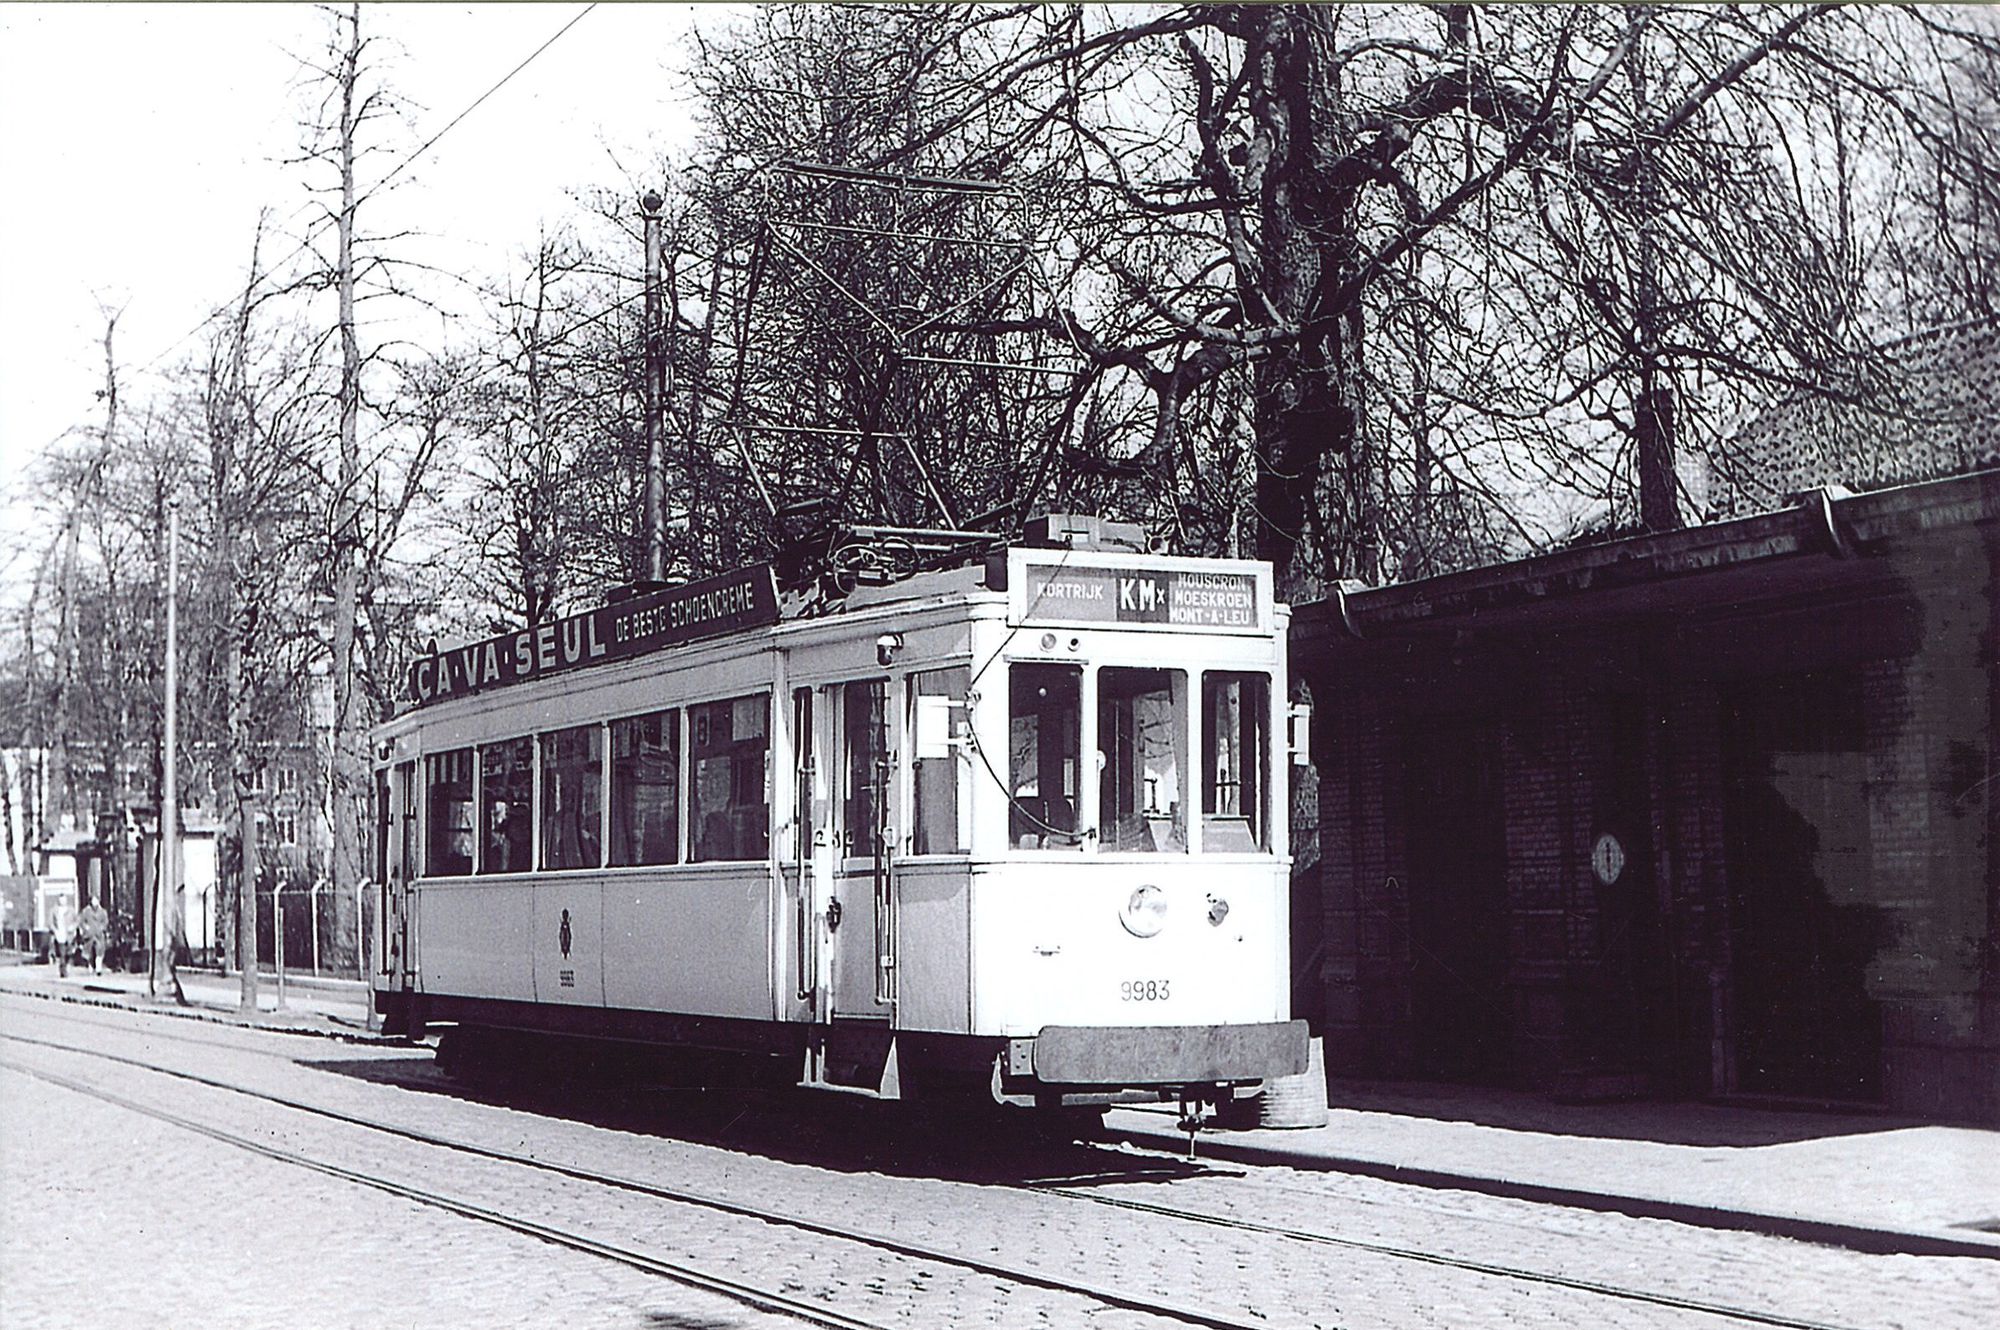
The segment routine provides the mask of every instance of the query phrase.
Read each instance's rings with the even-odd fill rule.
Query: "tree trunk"
[[[239,1008],[247,1013],[258,1010],[259,982],[257,939],[258,927],[257,881],[259,856],[255,809],[245,785],[246,781],[239,775],[236,780],[237,790],[235,817],[239,842],[237,940],[240,974]]]
[[[1257,556],[1273,563],[1281,596],[1309,592],[1315,571],[1298,567],[1298,555],[1314,505],[1322,461],[1330,454],[1353,455],[1361,436],[1361,351],[1364,326],[1360,307],[1331,308],[1330,299],[1356,265],[1357,197],[1353,186],[1330,179],[1328,165],[1336,129],[1329,121],[1340,96],[1336,73],[1318,58],[1316,29],[1328,16],[1309,10],[1282,6],[1245,10],[1245,23],[1255,22],[1263,51],[1252,70],[1251,104],[1258,131],[1271,144],[1271,159],[1261,187],[1260,284],[1282,327],[1316,330],[1255,364],[1255,387]],[[1373,559],[1352,555],[1375,544],[1365,526],[1375,505],[1351,501],[1336,540],[1351,553],[1326,570],[1334,575],[1374,577]]]
[[[1637,457],[1641,523],[1648,532],[1674,531],[1683,525],[1678,503],[1673,372],[1662,350],[1667,320],[1660,287],[1659,220],[1663,208],[1658,157],[1648,133],[1642,133],[1634,147],[1637,267],[1634,309],[1637,336],[1638,380],[1634,404],[1634,438]],[[1652,15],[1651,6],[1641,6],[1634,21],[1641,34],[1626,64],[1641,125],[1650,123],[1647,52],[1643,32]]]
[[[332,644],[333,708],[330,745],[332,867],[334,891],[352,891],[363,873],[357,805],[365,792],[365,758],[359,749],[366,739],[358,730],[354,693],[354,660],[361,572],[359,556],[361,467],[358,440],[361,360],[357,337],[354,257],[356,96],[362,47],[358,3],[348,12],[349,38],[340,72],[341,110],[339,159],[342,204],[338,217],[337,277],[342,368],[339,389],[339,467],[332,516],[333,607]]]
[[[229,818],[236,830],[238,853],[237,875],[236,946],[240,977],[239,1005],[243,1011],[255,1012],[258,1004],[257,931],[256,885],[258,854],[243,691],[245,674],[241,636],[242,598],[240,587],[231,568],[225,606],[229,635],[224,661],[224,764],[232,805]]]
[[[1642,365],[1639,391],[1635,405],[1636,445],[1638,459],[1642,524],[1649,533],[1677,530],[1685,525],[1678,500],[1674,399],[1669,371],[1656,364]]]

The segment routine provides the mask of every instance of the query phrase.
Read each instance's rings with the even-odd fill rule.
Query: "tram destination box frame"
[[[1007,551],[1007,584],[1010,622],[1023,626],[1043,625],[1266,636],[1276,631],[1276,615],[1270,565],[1254,560],[1141,555],[1115,552],[1017,548]]]

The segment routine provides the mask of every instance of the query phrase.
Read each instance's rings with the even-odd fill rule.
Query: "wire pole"
[[[664,443],[661,417],[665,396],[665,362],[661,334],[661,278],[663,263],[660,209],[664,203],[658,191],[649,189],[640,201],[644,222],[645,273],[644,332],[645,359],[644,428],[646,447],[645,506],[645,579],[655,582],[665,581]]]
[[[180,845],[177,778],[177,603],[179,523],[179,503],[177,498],[170,500],[166,610],[164,752],[160,822],[162,851],[153,922],[154,948],[148,988],[158,998],[174,991],[172,936],[173,912],[178,890]]]

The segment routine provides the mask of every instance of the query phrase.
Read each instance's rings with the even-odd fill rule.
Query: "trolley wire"
[[[379,180],[361,194],[352,205],[356,211],[518,75],[597,7],[600,0],[592,0],[559,29],[417,148],[403,157]],[[305,235],[285,257],[262,272],[252,274],[251,292],[267,280],[267,274],[281,268],[308,250],[328,225],[335,223],[337,215],[330,211],[321,221],[309,227]],[[143,374],[153,369],[203,329],[228,312],[228,307],[218,306],[152,358],[137,368],[136,373]]]

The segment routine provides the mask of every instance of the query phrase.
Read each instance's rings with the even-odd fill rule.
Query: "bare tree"
[[[543,236],[521,281],[496,294],[500,325],[490,371],[466,392],[460,419],[471,434],[467,473],[470,492],[456,525],[467,548],[474,551],[476,583],[500,589],[489,599],[510,611],[509,618],[532,626],[550,619],[572,578],[571,535],[593,523],[576,501],[569,483],[583,423],[591,417],[589,369],[578,362],[589,350],[567,335],[582,317],[567,285],[583,261],[571,243]]]
[[[315,493],[312,464],[317,452],[319,399],[304,338],[265,331],[257,323],[263,277],[254,246],[250,276],[226,326],[213,336],[198,375],[190,422],[204,446],[205,570],[206,667],[195,676],[208,679],[218,754],[218,792],[235,847],[232,924],[240,969],[242,1006],[254,1011],[257,1000],[257,890],[265,858],[259,847],[259,777],[272,752],[270,736],[304,716],[309,662],[318,649],[308,621],[310,606],[296,592],[306,584]]]
[[[1157,12],[875,7],[856,17],[763,16],[703,62],[719,140],[757,160],[826,159],[864,179],[946,175],[1031,186],[1040,292],[967,313],[963,327],[1037,335],[1079,368],[1061,425],[1027,473],[1060,472],[1051,490],[1090,493],[1092,477],[1155,496],[1151,519],[1207,545],[1239,541],[1278,563],[1292,589],[1322,578],[1386,576],[1494,552],[1546,528],[1551,487],[1619,508],[1658,528],[1683,520],[1678,474],[1690,438],[1710,452],[1749,402],[1782,386],[1851,396],[1862,321],[1854,315],[1875,257],[1846,188],[1881,168],[1854,124],[1898,124],[1940,164],[1957,209],[1983,217],[1989,197],[1990,41],[1960,14],[1806,7],[1186,6]],[[780,281],[857,284],[839,248],[775,258],[753,309],[768,320]],[[1086,428],[1108,418],[1109,451]],[[865,375],[842,399],[870,400]]]
[[[371,373],[382,360],[382,349],[363,350],[359,307],[369,299],[415,300],[403,277],[410,265],[396,254],[405,233],[370,234],[360,227],[362,205],[401,168],[390,168],[371,188],[363,188],[362,170],[381,145],[373,139],[379,121],[395,117],[399,104],[382,79],[374,39],[363,35],[360,4],[327,8],[328,36],[320,59],[304,61],[319,100],[306,128],[308,143],[303,163],[330,172],[331,182],[322,186],[335,244],[332,256],[320,256],[313,281],[334,292],[337,304],[330,339],[337,350],[337,412],[324,493],[323,559],[318,585],[330,601],[332,715],[328,734],[333,883],[337,900],[346,900],[365,875],[362,847],[368,791],[366,732],[377,716],[362,706],[357,668],[371,630],[363,611],[377,603],[387,562],[441,437],[420,428],[410,435],[381,430],[364,440],[364,424],[398,412],[368,398]],[[379,473],[385,467],[402,473],[385,488]]]

